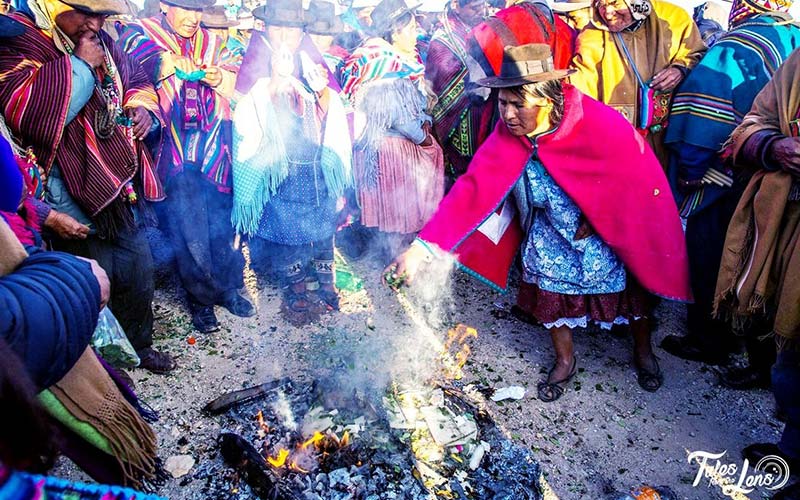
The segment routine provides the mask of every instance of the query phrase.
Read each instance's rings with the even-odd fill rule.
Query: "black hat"
[[[253,15],[268,25],[291,27],[304,27],[306,23],[302,4],[302,0],[269,0],[267,4],[260,6],[253,10]]]
[[[309,8],[307,12],[308,23],[306,25],[306,32],[315,35],[325,35],[334,36],[344,32],[344,24],[339,16],[336,15],[335,6],[332,2],[324,0],[312,0]]]
[[[0,15],[0,37],[11,37],[21,35],[24,31],[24,25],[12,18],[5,15]]]
[[[216,0],[159,0],[168,5],[180,7],[185,9],[194,10],[202,10],[209,7],[213,6]]]
[[[552,52],[548,44],[528,44],[517,46],[505,46],[500,74],[494,77],[485,78],[477,82],[480,86],[492,88],[506,88],[564,78],[575,72],[575,70],[562,70],[554,68]]]
[[[63,3],[79,11],[91,14],[111,16],[112,15],[119,15],[132,14],[129,4],[122,0],[62,0]]]
[[[393,22],[407,13],[412,13],[421,3],[416,3],[412,6],[408,5],[405,0],[382,0],[374,9],[370,15],[372,22],[371,30],[378,33],[388,30],[391,26]]]

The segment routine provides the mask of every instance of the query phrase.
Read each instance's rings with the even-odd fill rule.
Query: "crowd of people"
[[[800,466],[800,403],[794,391],[800,375],[800,67],[800,26],[788,13],[791,0],[734,0],[728,12],[712,1],[689,12],[663,0],[522,1],[507,5],[483,0],[452,0],[420,10],[403,0],[358,0],[346,6],[329,0],[277,0],[213,5],[213,0],[149,0],[137,15],[124,0],[19,0],[0,15],[0,247],[0,398],[12,404],[35,446],[23,453],[16,444],[23,438],[7,429],[0,433],[0,492],[73,491],[76,498],[135,497],[133,490],[71,485],[29,474],[46,470],[58,450],[102,483],[141,487],[156,476],[155,437],[147,422],[156,416],[136,397],[130,376],[98,355],[89,345],[102,313],[115,317],[145,371],[168,375],[177,365],[170,355],[153,348],[154,263],[145,229],[156,224],[166,233],[195,330],[206,335],[220,329],[216,305],[239,317],[254,317],[257,309],[243,293],[244,245],[281,293],[281,315],[298,327],[338,311],[335,246],[356,259],[368,250],[392,285],[412,284],[420,272],[449,252],[463,269],[495,290],[506,290],[512,267],[520,269],[515,317],[549,330],[556,361],[536,389],[541,402],[560,400],[578,369],[572,331],[592,325],[631,332],[638,385],[656,392],[665,380],[652,346],[653,308],[663,299],[687,303],[686,336],[667,335],[660,347],[676,357],[722,366],[721,383],[734,389],[772,388],[787,425],[779,444],[759,443],[743,450],[752,463],[772,453]],[[788,486],[776,498],[800,498],[800,486]],[[726,366],[744,349],[748,366]]]

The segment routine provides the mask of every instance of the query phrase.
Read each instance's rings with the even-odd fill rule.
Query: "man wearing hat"
[[[234,234],[230,227],[231,189],[230,99],[233,94],[236,75],[241,60],[224,47],[224,40],[200,26],[204,7],[209,7],[210,0],[171,0],[161,3],[162,15],[132,23],[122,31],[120,41],[128,52],[137,58],[157,85],[160,109],[168,122],[160,156],[159,173],[165,184],[168,198],[164,212],[182,284],[187,294],[193,325],[203,334],[217,331],[219,324],[214,309],[215,304],[222,305],[234,315],[245,317],[254,315],[252,304],[237,292],[243,284],[242,274],[244,262],[240,252],[233,244]]]
[[[60,212],[65,212],[81,223],[52,241],[56,248],[97,260],[111,278],[112,292],[109,305],[141,358],[141,367],[160,373],[172,370],[175,364],[169,356],[152,349],[152,300],[154,292],[152,255],[139,222],[147,218],[147,202],[162,200],[164,195],[149,152],[142,141],[157,128],[161,116],[153,86],[139,66],[115,44],[102,29],[106,16],[125,13],[127,6],[117,0],[31,0],[10,16],[24,26],[24,32],[18,36],[3,40],[0,51],[0,102],[6,122],[18,142],[30,147],[37,158],[48,203]]]
[[[426,76],[438,98],[437,103],[433,110],[433,126],[445,154],[445,166],[449,185],[461,174],[465,171],[478,146],[477,132],[481,129],[481,121],[486,109],[492,107],[484,101],[471,100],[467,92],[470,58],[467,52],[467,36],[472,28],[483,21],[486,9],[485,0],[453,0],[450,4],[442,25],[434,34],[430,44],[426,65]]]
[[[338,309],[339,301],[335,285],[333,240],[338,220],[337,202],[352,185],[352,147],[346,109],[338,94],[341,90],[309,38],[303,35],[304,16],[301,0],[276,0],[253,12],[267,24],[266,34],[254,36],[242,67],[246,81],[240,81],[243,98],[238,102],[234,117],[234,207],[232,219],[237,230],[271,246],[273,263],[279,275],[282,298],[281,313],[294,325],[306,324],[317,319],[320,314]]]
[[[214,5],[214,6],[204,9],[200,25],[211,33],[219,37],[222,41],[222,46],[230,52],[235,58],[241,58],[244,54],[246,46],[239,38],[233,36],[233,29],[239,25],[238,19],[229,18],[224,7],[220,5]]]

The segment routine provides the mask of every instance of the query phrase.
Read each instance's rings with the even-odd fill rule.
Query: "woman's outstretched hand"
[[[396,290],[404,285],[410,285],[413,281],[423,263],[432,259],[432,253],[420,244],[413,243],[390,264],[385,269],[382,275],[382,280],[385,285]]]

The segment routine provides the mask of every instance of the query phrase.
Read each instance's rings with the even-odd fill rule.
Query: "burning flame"
[[[261,430],[266,434],[270,432],[270,428],[269,427],[266,423],[263,416],[263,411],[259,410],[256,416],[257,422]]]
[[[278,451],[278,456],[274,458],[268,456],[267,460],[269,464],[277,468],[280,468],[284,466],[290,454],[289,450],[282,448]]]
[[[280,448],[275,457],[267,457],[267,462],[275,468],[285,468],[302,473],[309,473],[310,471],[300,466],[298,462],[300,461],[307,450],[312,449],[320,456],[327,456],[330,452],[349,445],[350,443],[350,437],[349,432],[345,431],[340,438],[333,432],[329,431],[324,434],[321,432],[317,431],[307,440],[297,445],[295,453],[285,448]],[[259,418],[263,419],[263,415]]]
[[[444,366],[444,371],[445,377],[458,380],[463,377],[462,369],[471,354],[471,347],[467,342],[469,339],[476,338],[478,334],[476,329],[459,323],[455,328],[449,330],[447,340],[444,344],[441,356]],[[450,353],[456,349],[455,355]]]

